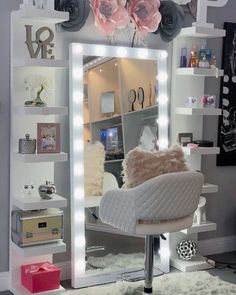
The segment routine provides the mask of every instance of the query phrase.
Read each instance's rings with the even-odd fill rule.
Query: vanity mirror
[[[113,176],[120,174],[122,159],[128,152],[139,144],[140,132],[145,125],[157,124],[157,146],[161,149],[168,147],[168,118],[167,77],[167,52],[163,50],[82,44],[72,43],[70,47],[70,133],[71,149],[70,153],[71,185],[71,239],[72,287],[77,288],[116,281],[128,271],[131,278],[143,277],[143,254],[140,249],[144,248],[144,237],[136,236],[131,237],[123,234],[117,230],[101,223],[98,209],[103,193],[107,190],[117,187],[117,179]],[[87,193],[86,184],[89,180],[85,177],[88,166],[84,167],[84,163],[89,163],[91,171],[96,171],[90,166],[98,160],[98,154],[103,157],[102,168],[104,174],[101,178],[103,182],[100,194]],[[169,271],[168,236],[166,241],[156,238],[156,248],[160,247],[160,251],[157,251],[159,269],[165,272]],[[131,88],[137,92],[142,88],[139,101],[134,102],[134,111],[130,113],[130,103],[128,99],[128,94]],[[87,99],[84,99],[83,89],[87,89]],[[84,144],[97,142],[102,142],[91,145]],[[104,155],[103,144],[106,150]],[[104,103],[108,99],[109,103]]]

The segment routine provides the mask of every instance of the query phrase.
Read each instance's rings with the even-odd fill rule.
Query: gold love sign
[[[41,58],[44,59],[54,59],[52,48],[54,48],[54,43],[52,43],[52,42],[54,38],[54,34],[52,30],[48,27],[42,27],[38,29],[35,33],[35,40],[33,40],[32,31],[32,25],[25,25],[26,29],[26,40],[25,42],[26,44],[31,58],[37,58],[41,51]],[[47,35],[44,33],[48,33],[48,36],[43,38],[42,36],[45,35],[43,36]]]

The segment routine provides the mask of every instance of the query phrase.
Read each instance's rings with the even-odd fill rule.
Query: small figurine
[[[31,196],[34,189],[34,187],[33,183],[29,184],[24,184],[23,187],[23,191],[24,197],[28,197]]]
[[[200,197],[200,200],[198,205],[198,209],[195,211],[194,216],[194,223],[198,224],[199,226],[202,222],[206,222],[206,198],[204,197]]]

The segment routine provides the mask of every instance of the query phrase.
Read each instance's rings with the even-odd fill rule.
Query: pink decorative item
[[[186,103],[186,107],[195,108],[198,106],[198,101],[197,97],[193,97],[189,96],[188,98],[187,96]]]
[[[58,289],[60,286],[60,269],[58,268],[54,265],[49,262],[41,262],[43,263],[38,263],[26,265],[21,266],[21,281],[22,285],[26,288],[32,293],[36,293],[51,290]]]
[[[203,107],[210,108],[215,108],[216,98],[214,95],[203,95],[202,97],[201,95],[200,102],[201,103]]]
[[[198,144],[190,143],[189,144],[188,142],[187,147],[191,149],[196,149],[198,146]]]
[[[58,123],[37,123],[37,153],[60,153],[61,140],[60,137],[60,124]]]
[[[137,29],[139,31],[144,34],[146,34],[150,32],[155,32],[158,28],[159,24],[161,20],[161,15],[159,11],[160,4],[159,0],[133,0],[128,3],[128,8],[129,14]]]
[[[112,36],[115,32],[118,29],[122,29],[126,27],[129,21],[129,17],[128,12],[125,7],[126,3],[126,0],[90,0],[90,4],[94,14],[95,18],[95,24],[100,31],[105,35],[108,36]]]

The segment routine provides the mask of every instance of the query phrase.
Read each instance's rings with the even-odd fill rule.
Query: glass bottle
[[[182,68],[187,67],[187,48],[186,46],[182,46],[181,50],[181,54],[180,67]]]
[[[190,52],[189,67],[194,68],[198,67],[198,55],[197,46],[195,45],[193,45],[191,50]]]

